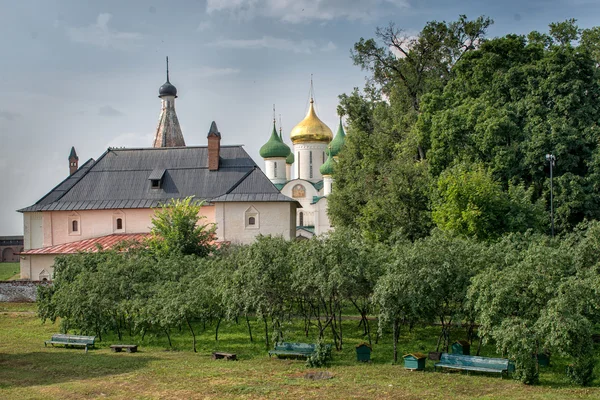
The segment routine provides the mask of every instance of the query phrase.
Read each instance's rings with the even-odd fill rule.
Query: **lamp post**
[[[550,154],[546,154],[546,159],[549,163],[550,169],[550,184],[551,206],[551,234],[553,238],[554,236],[554,226],[553,205],[553,167],[555,163],[556,158],[555,157],[551,152]]]

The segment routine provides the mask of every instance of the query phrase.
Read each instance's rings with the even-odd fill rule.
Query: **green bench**
[[[276,343],[273,350],[269,351],[269,356],[275,355],[279,357],[303,357],[307,358],[315,352],[316,344],[297,343],[285,342],[280,343]],[[329,343],[326,347],[331,348]]]
[[[51,339],[44,342],[45,348],[47,344],[52,344],[53,347],[56,344],[64,345],[66,347],[72,346],[75,347],[84,347],[86,354],[89,347],[94,347],[95,340],[95,336],[68,335],[66,334],[54,334]]]
[[[434,371],[437,367],[472,371],[498,373],[507,373],[513,371],[513,366],[508,359],[473,356],[442,353],[439,363],[434,364]]]

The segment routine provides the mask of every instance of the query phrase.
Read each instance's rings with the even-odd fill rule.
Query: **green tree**
[[[422,98],[419,120],[416,126],[430,166],[430,173],[436,177],[459,160],[482,163],[506,192],[511,182],[522,182],[525,190],[532,190],[533,200],[543,198],[549,208],[550,186],[548,168],[544,155],[551,152],[556,156],[557,162],[554,168],[554,202],[557,231],[570,230],[585,218],[596,219],[600,217],[600,207],[597,193],[600,102],[600,91],[597,62],[592,53],[594,48],[593,30],[586,31],[587,43],[576,45],[580,30],[571,21],[551,25],[551,35],[544,35],[534,32],[528,36],[511,35],[483,42],[478,50],[467,53],[453,68],[454,75],[442,92],[428,94]]]
[[[497,237],[507,232],[523,232],[529,229],[542,230],[547,221],[543,201],[531,202],[533,189],[526,190],[523,184],[509,186],[508,192],[503,190],[501,185],[495,181],[490,171],[485,169],[482,164],[460,163],[445,170],[438,179],[437,189],[432,197],[432,215],[434,223],[442,230],[452,234],[470,236],[485,240]]]
[[[203,202],[194,202],[192,197],[172,200],[155,211],[152,221],[151,237],[148,242],[151,250],[160,256],[196,255],[202,257],[209,255],[215,248],[214,244],[216,228],[216,224],[202,224],[201,221],[206,218],[200,214]]]

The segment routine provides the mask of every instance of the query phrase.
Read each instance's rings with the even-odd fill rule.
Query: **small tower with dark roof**
[[[79,159],[76,152],[74,147],[72,147],[69,156],[69,165],[70,175],[72,175],[77,171],[78,167],[78,161]]]
[[[158,126],[154,138],[153,147],[157,148],[164,147],[184,147],[185,143],[175,109],[175,98],[177,98],[177,90],[175,86],[171,84],[169,80],[168,57],[167,58],[167,77],[166,81],[159,89],[159,97],[162,103]]]

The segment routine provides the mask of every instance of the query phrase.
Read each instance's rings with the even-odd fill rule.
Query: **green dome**
[[[337,156],[341,150],[345,142],[345,133],[343,127],[341,117],[339,125],[338,130],[335,137],[331,142],[326,152],[328,155],[331,150],[332,156]]]
[[[262,158],[273,158],[277,157],[286,158],[290,152],[290,148],[285,144],[281,140],[276,130],[275,123],[274,121],[272,134],[268,142],[261,147],[259,153]]]
[[[335,162],[332,155],[332,151],[331,151],[326,162],[319,168],[320,172],[323,176],[328,175],[332,176],[331,175],[333,174],[334,166]]]
[[[288,164],[290,165],[294,163],[295,159],[294,153],[291,150],[290,152],[286,159],[286,164]]]
[[[289,153],[287,157],[286,158],[286,164],[293,164],[294,162],[294,157],[293,153],[290,148],[283,140],[282,137],[282,129],[280,125],[280,127],[279,136],[280,140],[287,148]]]

